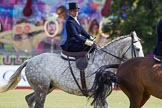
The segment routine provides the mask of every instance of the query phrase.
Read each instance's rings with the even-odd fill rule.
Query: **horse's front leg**
[[[103,105],[98,105],[94,103],[94,108],[109,108],[108,104],[105,99],[105,104]]]

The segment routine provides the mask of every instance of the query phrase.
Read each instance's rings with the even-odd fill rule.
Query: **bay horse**
[[[141,108],[147,101],[150,97],[151,96],[153,96],[157,98],[162,99],[162,85],[161,87],[162,81],[162,68],[160,62],[155,60],[153,57],[138,57],[129,60],[121,64],[114,64],[101,66],[96,74],[100,72],[100,76],[98,76],[98,79],[102,79],[103,74],[107,75],[107,78],[104,77],[104,79],[112,79],[117,80],[121,90],[125,93],[129,100],[130,104],[129,108]],[[98,95],[96,92],[92,93],[95,98],[94,101],[98,101],[100,103],[104,104],[104,99],[102,98],[106,96],[106,92],[104,92],[105,94],[98,93]],[[109,71],[108,72],[109,68],[118,68],[117,71],[116,75]],[[97,88],[95,88],[96,90],[99,85],[100,87],[100,82],[98,82],[93,85]],[[102,89],[97,90],[99,91],[106,91],[106,90],[103,86]],[[112,83],[108,80],[104,82],[107,82]],[[109,91],[109,93],[107,96],[111,93]]]
[[[130,103],[130,107],[128,108],[141,108],[146,102],[150,97],[151,95],[160,99],[162,99],[162,85],[161,87],[162,81],[162,68],[160,65],[160,63],[155,60],[151,57],[139,57],[141,58],[136,58],[129,60],[120,66],[118,71],[117,72],[117,76],[119,80],[121,90],[126,94],[129,99]]]
[[[51,53],[42,53],[44,54],[37,55],[26,61],[22,64],[20,66],[12,76],[11,76],[9,81],[4,85],[0,87],[0,92],[4,92],[12,89],[16,87],[16,86],[20,80],[21,74],[22,69],[25,67],[25,74],[28,81],[31,87],[34,91],[34,92],[26,96],[25,98],[29,107],[30,108],[44,108],[44,105],[47,94],[51,92],[56,88],[58,88],[68,93],[80,96],[84,96],[76,84],[70,72],[68,61],[65,60],[61,58],[59,54]],[[122,63],[125,59],[127,60],[133,58],[131,57],[136,57],[143,56],[143,52],[141,44],[135,32],[132,32],[132,33],[125,36],[122,36],[115,39],[108,43],[103,47],[100,49],[96,50],[95,54],[90,57],[89,59],[87,68],[85,70],[86,81],[87,89],[91,89],[95,76],[94,71],[98,69],[101,66],[107,64],[118,63]],[[72,67],[76,78],[79,84],[80,84],[80,73],[78,69],[76,66],[75,61],[70,61]],[[108,108],[108,105],[105,98],[105,100],[106,104],[100,106],[96,104],[94,104],[94,108]],[[90,92],[87,94],[91,94]]]

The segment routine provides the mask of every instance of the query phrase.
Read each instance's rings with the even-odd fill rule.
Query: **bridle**
[[[132,59],[133,57],[137,57],[135,50],[134,42],[135,43],[139,41],[134,41],[134,38],[132,34],[131,35],[131,43],[129,47],[127,49],[123,54],[122,57],[119,57],[103,49],[103,48],[97,50],[100,50],[106,53],[107,54],[108,54],[122,61],[126,61],[127,59],[124,58],[125,54],[127,53],[130,48],[131,48]]]
[[[134,41],[134,38],[132,34],[131,35],[131,44],[127,49],[125,52],[124,54],[123,52],[122,58],[124,58],[124,56],[128,51],[131,47],[131,52],[132,58],[137,57],[135,50],[134,42],[135,43],[139,41]]]
[[[131,43],[129,47],[127,49],[123,54],[122,57],[119,57],[103,49],[104,48],[97,49],[97,51],[101,50],[102,51],[105,53],[110,55],[120,60],[121,61],[125,61],[128,60],[124,58],[125,54],[127,53],[130,48],[131,48],[132,59],[133,57],[137,57],[135,51],[134,43],[138,42],[139,41],[134,41],[133,35],[131,35]],[[97,72],[95,72],[90,75],[86,77],[89,77],[96,73]],[[115,64],[118,65],[120,64]],[[93,59],[93,61],[94,61],[94,60]],[[113,65],[114,65],[114,64],[113,63]],[[115,68],[115,67],[114,66],[114,68]]]

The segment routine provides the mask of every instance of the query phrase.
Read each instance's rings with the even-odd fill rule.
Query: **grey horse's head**
[[[109,54],[110,56],[111,54],[111,58],[109,55],[108,59],[112,59],[116,58],[115,59],[117,58],[119,61],[123,61],[136,57],[142,57],[144,56],[141,43],[140,44],[140,40],[137,36],[135,32],[135,31],[127,35],[118,37],[119,38],[116,38],[104,45],[101,49],[103,51]],[[111,60],[113,61],[115,60]]]
[[[140,40],[137,36],[136,32],[134,30],[130,35],[130,41],[128,42],[126,47],[124,47],[122,52],[121,55],[125,57],[124,58],[127,60],[135,57],[144,57],[144,55],[142,47]]]

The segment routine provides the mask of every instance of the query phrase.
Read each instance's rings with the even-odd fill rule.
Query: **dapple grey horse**
[[[24,62],[11,77],[7,84],[4,85],[0,87],[0,92],[4,92],[12,89],[16,87],[16,86],[20,80],[21,76],[21,72],[24,67],[26,67],[25,70],[25,74],[30,85],[34,91],[34,92],[26,96],[25,98],[29,107],[30,108],[44,108],[44,105],[47,94],[48,94],[56,88],[58,88],[68,93],[76,95],[83,96],[82,92],[80,90],[76,84],[71,74],[69,67],[68,61],[65,60],[61,58],[59,54],[51,53],[44,53],[39,55],[38,55]],[[123,36],[121,36],[113,40],[108,43],[103,47],[95,51],[95,54],[92,54],[89,59],[87,68],[85,69],[86,83],[88,89],[91,89],[92,86],[94,81],[95,75],[93,72],[95,72],[100,66],[108,64],[122,63],[123,58],[127,60],[130,59],[136,55],[136,57],[143,56],[144,56],[141,44],[135,32],[131,32],[133,33]],[[80,85],[80,73],[78,69],[76,66],[75,61],[70,61],[72,69],[73,69],[75,76],[79,83]],[[94,104],[94,108],[108,108],[108,104],[106,103],[106,104],[101,106],[97,105]]]

